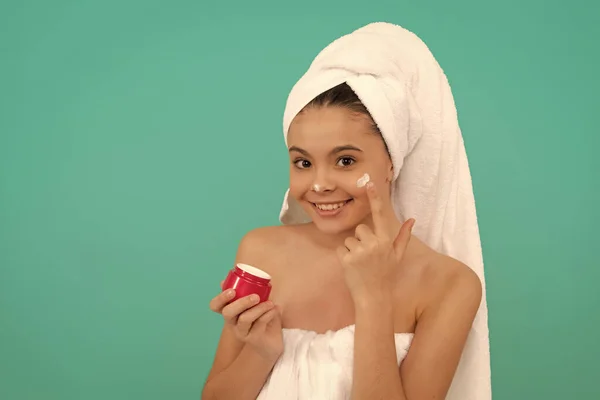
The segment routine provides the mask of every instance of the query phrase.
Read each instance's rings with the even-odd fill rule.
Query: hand
[[[226,324],[230,326],[239,340],[252,347],[262,356],[268,360],[274,362],[279,358],[283,351],[283,338],[281,316],[279,308],[270,301],[260,303],[257,295],[246,296],[229,303],[235,297],[235,291],[231,289],[218,294],[211,300],[210,305],[211,310],[222,315]]]
[[[340,246],[337,250],[338,257],[344,269],[345,279],[354,300],[362,299],[366,296],[382,295],[391,290],[394,274],[403,256],[411,237],[412,228],[416,220],[410,219],[401,225],[394,213],[391,201],[383,199],[372,181],[366,187],[368,197],[372,213],[373,225],[373,230],[364,224],[357,226],[354,237],[348,237],[345,241],[344,246]]]

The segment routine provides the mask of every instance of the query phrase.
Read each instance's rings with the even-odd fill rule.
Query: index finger
[[[385,202],[373,181],[367,183],[366,187],[367,191],[367,197],[368,197],[371,209],[375,235],[380,237],[388,234],[390,221],[389,219],[390,213],[389,208],[391,204]]]
[[[223,308],[235,297],[235,290],[227,290],[221,292],[212,299],[209,304],[210,309],[214,312],[221,313]]]

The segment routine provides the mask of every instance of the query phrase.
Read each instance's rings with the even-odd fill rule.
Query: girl
[[[367,104],[357,94],[362,86],[355,75],[374,74],[381,64],[365,58],[364,63],[374,62],[373,72],[365,68],[344,80],[342,75],[335,77],[342,83],[331,85],[294,111],[293,96],[311,96],[299,83],[288,99],[286,135],[290,161],[290,185],[282,212],[283,225],[259,228],[248,233],[241,241],[235,261],[258,267],[271,275],[273,289],[269,301],[260,303],[251,295],[230,303],[235,293],[224,291],[210,301],[210,310],[222,314],[225,322],[213,364],[202,394],[203,399],[366,399],[406,400],[447,398],[484,294],[481,277],[470,266],[443,252],[444,235],[437,249],[411,232],[419,227],[420,219],[401,217],[402,197],[398,195],[398,186],[403,178],[399,172],[398,141],[392,138],[402,134],[398,116],[393,130],[382,116],[386,111]],[[301,81],[311,80],[320,71],[325,74],[324,60],[345,53],[358,58],[362,49],[372,56],[377,47],[359,40],[359,45],[348,46],[343,40],[352,40],[359,30],[333,43],[321,53]],[[478,382],[467,372],[454,395],[462,400],[491,398],[487,389],[480,390],[487,373]],[[372,23],[363,29],[398,33],[398,42],[408,34],[401,27]],[[423,139],[418,139],[409,153],[415,153]],[[293,221],[293,212],[304,217],[304,221]],[[419,198],[419,207],[433,200]],[[421,212],[428,224],[430,216]],[[383,61],[389,56],[380,51]],[[343,60],[332,64],[345,66]],[[393,89],[401,93],[402,85]],[[466,236],[454,240],[468,241]],[[416,197],[420,187],[414,186]]]

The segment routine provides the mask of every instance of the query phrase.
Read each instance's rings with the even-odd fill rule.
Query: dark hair
[[[345,108],[354,113],[361,114],[369,118],[372,124],[372,128],[376,133],[381,134],[380,130],[367,109],[356,94],[348,84],[344,82],[320,94],[304,107],[304,109],[313,107],[318,108],[330,106],[335,106]]]
[[[348,84],[344,82],[322,93],[316,97],[303,108],[303,110],[314,107],[318,108],[330,106],[335,106],[347,109],[353,113],[360,114],[368,118],[371,124],[371,128],[373,132],[379,135],[384,143],[386,149],[389,155],[389,150],[378,126],[365,106],[356,94]]]

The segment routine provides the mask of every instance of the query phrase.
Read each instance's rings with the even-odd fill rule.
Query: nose
[[[335,185],[333,181],[330,177],[327,171],[320,170],[322,171],[315,171],[315,175],[313,180],[311,189],[316,192],[330,192],[335,189]]]

